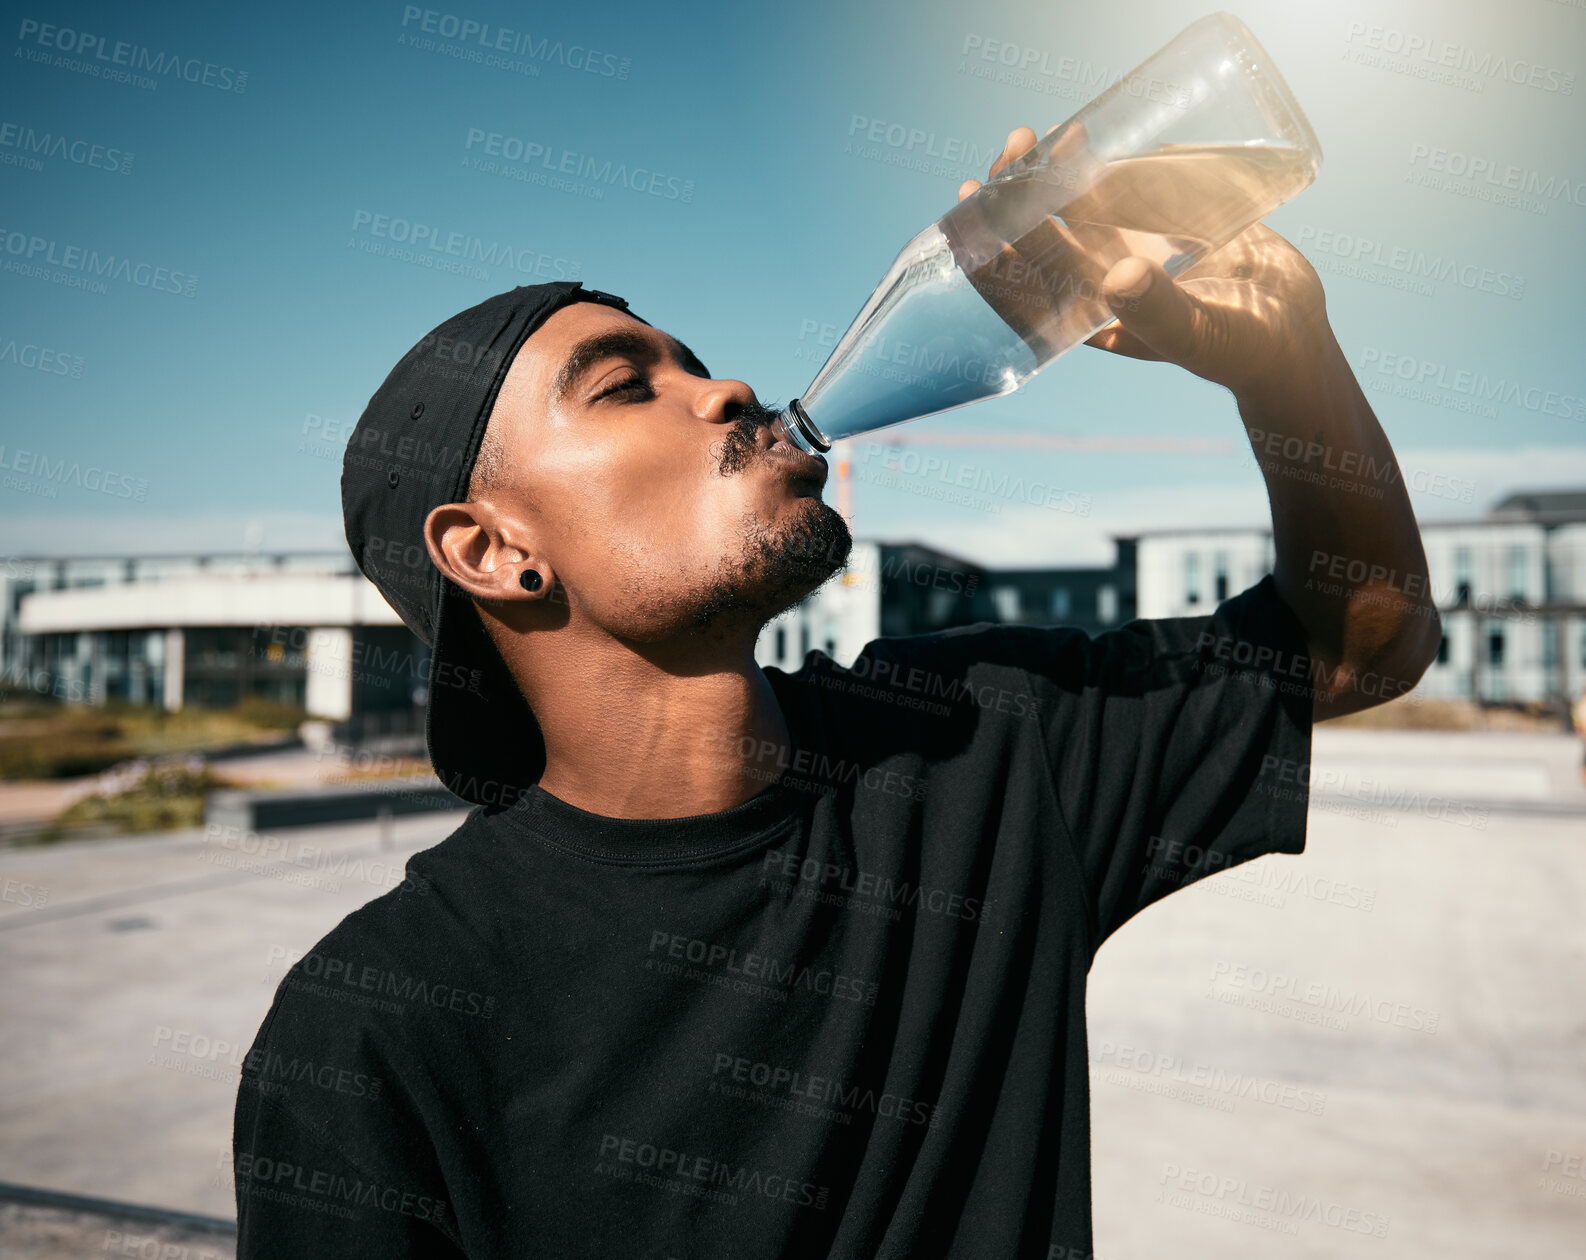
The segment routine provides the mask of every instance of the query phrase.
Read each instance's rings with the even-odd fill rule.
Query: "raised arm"
[[[1310,647],[1314,720],[1324,720],[1392,700],[1411,689],[1434,659],[1441,636],[1440,620],[1430,592],[1423,546],[1396,458],[1328,322],[1321,280],[1305,258],[1277,233],[1257,223],[1173,281],[1156,261],[1127,257],[1107,271],[1101,291],[1118,320],[1086,343],[1131,357],[1171,362],[1232,391],[1267,486],[1273,521],[1276,589],[1305,629]],[[1019,127],[989,171],[992,177],[1036,142],[1034,130]],[[960,200],[979,186],[966,180]]]

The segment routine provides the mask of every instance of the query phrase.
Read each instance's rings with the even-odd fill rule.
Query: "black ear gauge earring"
[[[543,580],[538,571],[531,569],[520,572],[520,583],[524,589],[533,592],[539,590]]]

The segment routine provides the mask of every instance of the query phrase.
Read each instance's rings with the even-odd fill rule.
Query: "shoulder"
[[[320,1171],[344,1171],[445,1199],[437,1145],[453,1130],[459,1106],[476,1109],[494,1063],[499,1063],[504,1027],[497,1008],[508,1000],[479,921],[490,912],[481,890],[504,883],[490,861],[488,815],[479,808],[442,842],[407,859],[408,881],[357,908],[305,950],[291,950],[283,960],[290,963],[242,1065],[233,1124],[236,1149],[301,1164],[312,1160]],[[249,1211],[266,1212],[250,1195]]]
[[[353,911],[306,949],[278,945],[271,948],[273,960],[289,964],[243,1066],[244,1074],[288,1061],[327,1063],[334,1069],[402,1071],[425,1059],[420,1044],[428,1019],[461,1012],[488,1018],[493,1009],[471,886],[490,879],[477,854],[490,842],[488,816],[478,808],[443,842],[409,857],[404,882]]]
[[[1254,584],[1203,613],[1161,618],[1138,618],[1093,635],[1072,628],[1017,625],[995,627],[1004,632],[998,644],[1008,657],[1029,671],[1043,691],[1050,682],[1062,690],[1121,687],[1127,690],[1199,683],[1208,679],[1207,666],[1229,659],[1261,670],[1307,664],[1308,645],[1302,627],[1277,592],[1273,578],[1269,574]]]
[[[1306,636],[1268,576],[1201,615],[1134,620],[1093,636],[1073,627],[981,622],[917,635],[882,637],[869,641],[850,665],[842,665],[823,652],[811,651],[797,672],[765,671],[796,703],[828,713],[835,708],[860,719],[911,713],[940,717],[973,716],[992,710],[1022,716],[1029,705],[1039,707],[1079,692],[1125,692],[1197,685],[1208,679],[1207,666],[1225,660],[1262,670],[1306,668]]]
[[[1016,731],[1025,720],[1039,715],[1041,695],[1030,674],[1031,663],[1054,650],[1082,653],[1086,635],[1072,629],[1045,629],[984,622],[916,635],[879,637],[866,643],[851,663],[841,664],[823,651],[809,651],[799,669],[790,673],[769,666],[765,671],[790,715],[823,731],[827,743],[852,749],[911,748],[931,759],[958,754],[967,744],[997,738],[995,731]]]
[[[880,637],[867,642],[850,664],[843,665],[823,651],[811,650],[798,670],[784,675],[792,685],[859,698],[908,691],[947,696],[963,689],[952,685],[959,679],[1010,676],[1027,668],[1031,659],[1059,644],[1067,651],[1081,651],[1088,637],[1078,629],[981,622],[918,634]]]

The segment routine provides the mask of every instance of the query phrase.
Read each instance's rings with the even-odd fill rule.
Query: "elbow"
[[[1405,629],[1404,636],[1408,643],[1405,669],[1407,673],[1413,673],[1413,683],[1418,683],[1437,658],[1443,635],[1440,613],[1434,605],[1429,602],[1417,608],[1417,615],[1408,619],[1413,623]]]
[[[1407,612],[1389,634],[1379,639],[1379,646],[1361,672],[1374,674],[1388,685],[1392,696],[1402,695],[1415,688],[1437,658],[1443,635],[1440,614],[1435,606],[1428,601]]]
[[[1437,657],[1442,637],[1441,617],[1430,602],[1403,611],[1390,622],[1380,617],[1371,618],[1369,627],[1353,624],[1352,650],[1340,653],[1322,704],[1318,720],[1379,705],[1405,696],[1415,688]]]

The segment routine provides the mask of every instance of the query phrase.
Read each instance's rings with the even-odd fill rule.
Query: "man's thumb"
[[[1159,263],[1137,256],[1129,256],[1116,263],[1105,276],[1102,287],[1104,298],[1122,326],[1163,357],[1171,361],[1179,361],[1192,354],[1195,348],[1195,312],[1193,299],[1173,282]]]

